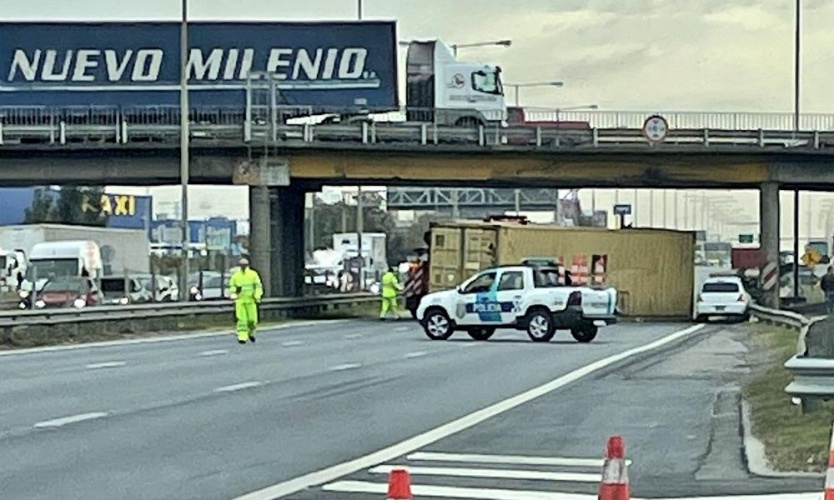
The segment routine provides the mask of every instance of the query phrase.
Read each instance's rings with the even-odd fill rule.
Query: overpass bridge
[[[759,188],[761,193],[762,244],[769,261],[778,262],[779,189],[825,190],[834,185],[834,115],[803,115],[798,132],[791,130],[791,114],[699,113],[661,113],[663,127],[644,130],[644,121],[654,113],[610,112],[561,113],[553,127],[509,126],[442,127],[431,123],[375,122],[317,124],[278,122],[275,114],[194,111],[190,118],[191,182],[251,185],[252,257],[270,278],[272,294],[297,294],[300,288],[303,259],[303,193],[323,185],[460,186],[491,188],[570,188],[593,187],[649,188]],[[6,185],[59,184],[126,184],[149,185],[179,183],[179,109],[157,107],[150,109],[0,108],[0,182]],[[280,256],[268,254],[269,242],[276,247],[289,249]],[[543,120],[542,116],[530,115],[530,120]]]

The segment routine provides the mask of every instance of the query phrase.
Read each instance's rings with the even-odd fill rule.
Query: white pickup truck
[[[598,333],[597,321],[607,325],[616,322],[617,292],[612,288],[599,289],[559,285],[558,269],[538,266],[513,265],[486,269],[473,276],[455,289],[431,293],[422,298],[416,314],[427,336],[433,340],[447,340],[456,330],[465,330],[474,340],[488,340],[498,328],[525,330],[533,341],[546,342],[551,340],[557,330],[566,328],[576,340],[583,343],[591,342]]]

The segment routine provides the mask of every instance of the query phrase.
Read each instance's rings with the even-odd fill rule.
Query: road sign
[[[662,142],[666,138],[668,131],[668,124],[665,118],[659,115],[652,115],[645,120],[642,130],[644,137],[651,143],[657,143]]]
[[[750,244],[754,243],[754,235],[752,234],[740,234],[738,240],[739,238],[739,243],[746,244]]]
[[[618,205],[614,205],[614,214],[617,215],[631,215],[632,211],[632,208],[630,204],[616,204]]]

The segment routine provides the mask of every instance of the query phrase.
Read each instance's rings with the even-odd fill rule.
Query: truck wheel
[[[451,321],[445,311],[436,308],[426,311],[423,323],[424,332],[432,340],[447,340],[454,332],[454,328]]]
[[[556,332],[553,320],[549,311],[542,309],[536,309],[527,313],[525,320],[526,328],[528,335],[533,342],[547,342],[551,340]]]
[[[577,327],[571,329],[571,334],[576,341],[582,343],[590,343],[596,336],[598,332],[598,328],[596,325],[588,323],[590,324],[583,324]]]
[[[471,338],[477,341],[487,341],[495,333],[496,329],[491,327],[484,327],[482,328],[476,328],[468,330],[468,334],[469,334]]]

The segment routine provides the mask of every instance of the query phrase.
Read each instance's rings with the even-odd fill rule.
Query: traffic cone
[[[624,441],[621,436],[610,436],[607,442],[604,462],[598,500],[629,500],[630,497]],[[826,498],[825,500],[834,500],[834,498],[830,499]]]
[[[824,500],[834,500],[834,430],[833,432],[830,446],[829,459],[829,463],[825,478],[824,493]]]
[[[389,474],[389,480],[388,491],[386,499],[389,500],[414,500],[411,491],[411,481],[409,472],[406,470],[401,468],[399,469],[393,469]]]

